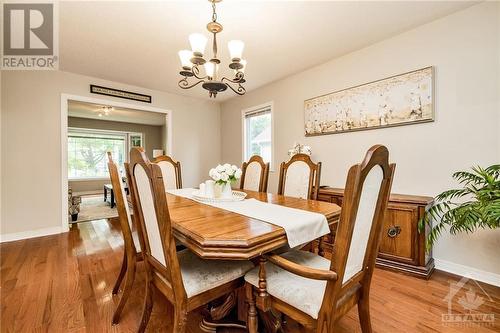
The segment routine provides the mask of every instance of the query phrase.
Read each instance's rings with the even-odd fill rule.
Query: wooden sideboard
[[[380,267],[402,272],[424,278],[429,278],[434,268],[434,261],[432,257],[432,253],[426,254],[425,249],[425,238],[426,234],[418,232],[418,222],[424,213],[426,209],[434,200],[430,197],[409,195],[391,194],[385,219],[379,253],[376,264]],[[343,189],[327,187],[320,187],[318,200],[332,202],[342,206],[343,196]],[[322,246],[326,256],[332,251],[333,245],[333,239],[329,236],[325,236],[322,241]]]

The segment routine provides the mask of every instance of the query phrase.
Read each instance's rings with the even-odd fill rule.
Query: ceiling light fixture
[[[101,117],[104,115],[104,116],[108,116],[111,112],[112,110],[113,112],[113,107],[109,106],[102,106],[100,110],[98,112],[98,116]]]
[[[231,62],[228,67],[234,71],[234,79],[223,77],[219,80],[218,75],[220,61],[217,57],[217,34],[223,30],[223,26],[217,22],[216,8],[215,4],[223,0],[208,0],[212,5],[212,21],[207,24],[207,29],[213,36],[213,43],[212,48],[213,52],[213,56],[208,62],[203,58],[207,42],[207,38],[203,35],[198,33],[191,34],[188,39],[192,50],[182,50],[178,52],[183,70],[179,72],[183,77],[178,84],[181,89],[189,89],[196,86],[201,83],[203,88],[209,91],[209,96],[215,98],[219,92],[225,91],[228,87],[234,92],[239,95],[244,95],[246,91],[242,84],[245,83],[244,72],[246,65],[246,60],[242,60],[242,54],[244,47],[244,43],[239,40],[232,40],[228,42],[228,46],[231,58]],[[189,77],[195,77],[198,81],[190,84],[188,80]],[[200,66],[204,65],[205,76],[200,75]]]

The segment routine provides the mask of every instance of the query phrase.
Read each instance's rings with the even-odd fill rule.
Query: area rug
[[[82,202],[80,205],[80,212],[77,221],[73,222],[70,221],[70,223],[77,223],[95,220],[113,218],[119,216],[116,207],[112,208],[108,202],[103,202],[103,195],[94,196],[82,196]]]

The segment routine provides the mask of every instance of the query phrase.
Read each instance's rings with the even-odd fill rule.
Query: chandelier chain
[[[212,7],[213,11],[212,18],[212,22],[216,22],[217,18],[216,7],[215,2],[212,1]]]

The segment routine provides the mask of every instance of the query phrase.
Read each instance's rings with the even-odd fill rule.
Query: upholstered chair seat
[[[267,291],[270,295],[286,303],[307,314],[313,318],[317,319],[323,300],[327,283],[326,281],[309,279],[295,274],[285,270],[267,261],[265,269],[266,271]],[[299,250],[292,250],[279,256],[289,260],[302,266],[318,269],[328,270],[331,264],[330,260],[313,253]],[[259,274],[259,267],[255,267],[245,275],[245,281],[258,288]]]
[[[188,298],[195,296],[204,292],[225,284],[242,277],[255,266],[249,261],[237,261],[215,260],[206,260],[202,259],[191,251],[187,249],[178,252],[178,258],[184,287]],[[163,279],[161,275],[157,275]]]

